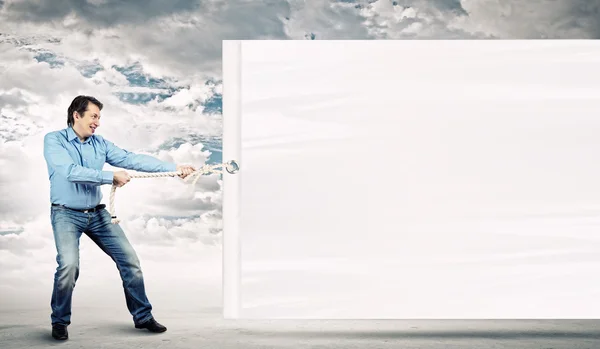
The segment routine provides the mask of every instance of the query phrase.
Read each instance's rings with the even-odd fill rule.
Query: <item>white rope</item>
[[[209,165],[205,165],[187,176],[182,180],[187,181],[193,178],[192,185],[195,185],[202,175],[212,173],[223,173],[223,169],[226,169],[230,173],[236,173],[239,169],[239,167],[235,161],[229,161],[228,163]],[[135,174],[130,174],[130,178],[147,178],[170,177],[180,176],[182,172],[177,171],[175,172],[143,173]],[[114,203],[117,186],[113,184],[111,189],[110,198],[110,204],[109,211],[112,217],[111,221],[114,225],[120,223],[120,220],[117,218]],[[221,167],[221,170],[217,169]]]

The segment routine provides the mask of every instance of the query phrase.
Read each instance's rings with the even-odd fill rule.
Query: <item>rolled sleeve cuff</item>
[[[170,163],[165,165],[166,172],[175,172],[177,169],[177,165],[173,163]]]
[[[102,184],[112,184],[113,182],[114,176],[114,172],[110,171],[102,171]]]

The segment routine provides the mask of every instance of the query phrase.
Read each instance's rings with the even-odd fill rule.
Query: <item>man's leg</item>
[[[58,208],[52,207],[51,212],[51,219],[57,255],[56,260],[58,264],[55,274],[51,303],[52,312],[51,317],[52,324],[69,325],[71,322],[71,314],[72,296],[74,287],[79,275],[79,240],[84,228],[83,224],[88,223],[80,217],[63,208]]]
[[[152,318],[151,311],[152,307],[146,295],[143,276],[139,260],[136,253],[119,225],[111,223],[111,218],[110,213],[104,209],[92,214],[92,218],[88,230],[84,232],[115,262],[122,280],[127,306],[135,324],[143,323]]]

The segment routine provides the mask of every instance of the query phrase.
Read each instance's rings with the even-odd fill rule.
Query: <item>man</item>
[[[56,248],[58,266],[55,273],[51,304],[52,337],[61,340],[68,339],[67,327],[70,323],[73,290],[79,274],[79,240],[83,232],[89,236],[115,263],[122,279],[127,306],[132,316],[136,328],[147,329],[152,332],[165,332],[166,327],[157,322],[151,313],[152,307],[146,295],[143,276],[137,255],[120,226],[111,222],[111,215],[100,202],[102,198],[101,185],[114,185],[121,187],[131,180],[126,171],[102,171],[105,162],[116,167],[146,172],[164,172],[181,171],[179,177],[184,178],[196,170],[193,166],[182,166],[161,161],[151,156],[131,153],[120,148],[96,133],[99,126],[103,104],[93,97],[87,96],[77,96],[68,108],[67,121],[68,128],[46,134],[44,140],[44,156],[47,163],[50,182],[51,220]]]

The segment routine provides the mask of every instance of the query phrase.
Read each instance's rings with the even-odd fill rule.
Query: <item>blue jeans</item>
[[[58,266],[55,273],[51,304],[52,313],[51,318],[52,324],[59,324],[70,325],[72,297],[74,287],[79,275],[79,240],[83,232],[93,241],[114,261],[122,279],[127,307],[132,315],[135,324],[142,323],[152,317],[151,313],[152,307],[146,295],[143,277],[139,260],[133,248],[119,225],[111,223],[111,214],[105,209],[86,213],[73,210],[60,206],[51,206],[51,220],[57,252],[57,259]]]

